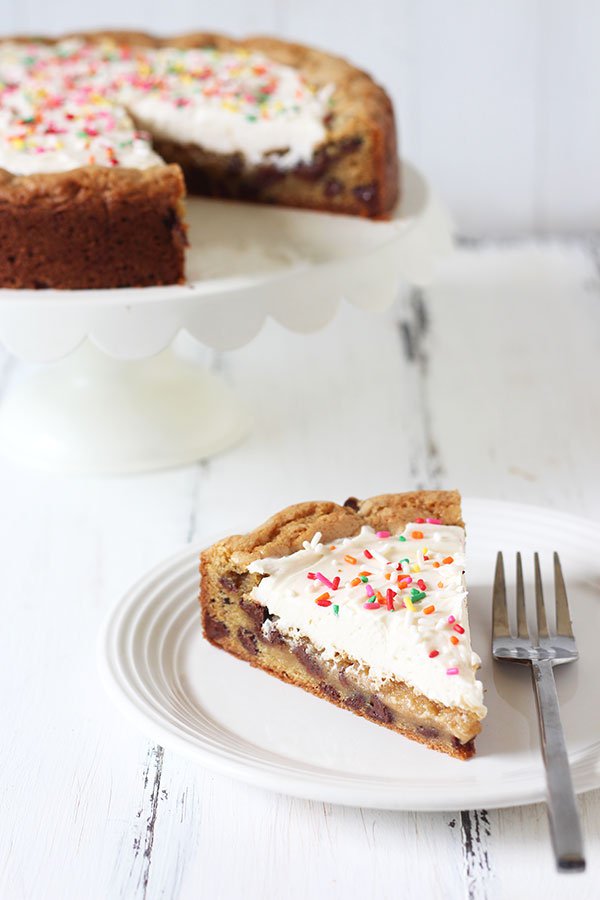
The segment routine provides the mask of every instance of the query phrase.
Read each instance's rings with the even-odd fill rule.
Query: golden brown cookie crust
[[[162,166],[141,170],[89,166],[60,173],[17,176],[0,169],[0,287],[20,289],[56,288],[61,289],[100,289],[177,283],[184,281],[184,251],[187,243],[183,204],[185,187],[182,174],[178,166]]]
[[[287,507],[247,534],[228,537],[202,552],[200,563],[201,579],[200,598],[204,634],[212,644],[284,681],[423,744],[461,759],[468,759],[475,753],[474,739],[480,729],[480,720],[474,713],[455,707],[446,707],[420,694],[404,682],[392,681],[374,691],[365,680],[345,677],[345,660],[323,661],[307,641],[295,645],[277,633],[276,626],[266,636],[263,630],[265,610],[252,599],[252,590],[262,577],[248,572],[248,566],[256,559],[287,556],[299,550],[320,531],[324,543],[357,534],[365,524],[377,529],[401,530],[410,522],[420,518],[436,518],[448,525],[463,525],[459,491],[418,491],[396,494],[385,494],[361,500],[351,497],[342,505],[326,501],[304,502]]]
[[[259,527],[245,535],[228,537],[207,550],[205,554],[216,552],[227,554],[236,568],[247,568],[255,559],[286,556],[302,548],[304,541],[310,541],[316,532],[321,532],[324,544],[343,537],[351,537],[358,533],[363,525],[369,525],[375,529],[386,527],[397,531],[416,518],[438,518],[448,525],[463,525],[461,513],[461,500],[459,491],[417,491],[404,493],[379,495],[362,501],[352,497],[343,505],[327,501],[304,502],[287,507],[274,515]]]

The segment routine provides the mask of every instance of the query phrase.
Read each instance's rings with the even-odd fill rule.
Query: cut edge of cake
[[[16,176],[0,169],[0,241],[3,251],[0,261],[0,287],[16,289],[103,289],[177,284],[185,281],[185,249],[187,245],[187,229],[184,206],[185,186],[181,170],[176,165],[165,165],[143,170],[92,166],[55,173]]]
[[[365,524],[375,530],[390,529],[396,532],[415,520],[431,518],[444,524],[463,526],[459,494],[455,491],[421,491],[383,495],[363,501],[350,498],[344,506],[327,502],[301,503],[283,510],[249,534],[229,537],[202,552],[200,563],[201,580],[200,597],[204,635],[212,644],[288,683],[294,684],[323,699],[432,748],[461,759],[469,759],[475,752],[474,742],[486,710],[441,703],[403,681],[394,678],[375,685],[366,672],[357,670],[354,659],[338,657],[332,662],[303,635],[293,639],[277,631],[277,619],[251,595],[262,577],[248,570],[256,561],[271,558],[286,558],[299,551],[319,533],[323,544],[357,536]]]

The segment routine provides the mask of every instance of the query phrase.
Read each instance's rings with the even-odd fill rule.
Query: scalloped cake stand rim
[[[77,292],[33,291],[0,293],[0,340],[13,355],[32,362],[56,362],[10,388],[0,407],[0,450],[15,460],[41,469],[66,473],[121,474],[183,464],[212,455],[238,442],[250,426],[243,404],[217,378],[176,356],[169,347],[180,331],[217,350],[231,350],[250,342],[270,316],[290,330],[303,333],[315,332],[333,320],[342,298],[373,313],[384,310],[396,299],[399,283],[422,283],[430,277],[435,262],[452,248],[450,218],[416,168],[404,163],[404,217],[381,223],[304,211],[200,201],[193,228],[200,228],[198,244],[218,268],[264,263],[263,248],[275,268],[268,275],[253,273],[203,282],[201,287],[188,286]],[[237,245],[228,245],[233,214],[243,233]],[[177,416],[186,401],[194,415]],[[211,215],[203,215],[209,202]]]

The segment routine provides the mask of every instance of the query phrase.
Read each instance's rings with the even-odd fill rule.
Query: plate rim
[[[100,677],[105,689],[122,714],[148,739],[211,771],[257,787],[299,798],[348,806],[421,812],[446,812],[464,808],[504,808],[542,802],[547,798],[544,775],[529,777],[525,786],[517,782],[500,796],[479,798],[476,803],[462,804],[458,796],[465,787],[460,786],[438,800],[429,793],[421,801],[417,795],[420,790],[418,785],[408,791],[405,784],[399,783],[395,790],[389,779],[369,784],[350,784],[329,780],[324,767],[322,778],[317,778],[301,760],[290,760],[286,771],[278,770],[268,758],[260,766],[255,758],[238,759],[210,747],[201,745],[180,733],[174,732],[144,700],[143,709],[135,700],[141,696],[131,685],[123,680],[122,664],[116,652],[125,620],[140,604],[140,600],[160,575],[164,579],[170,575],[183,581],[186,574],[181,565],[196,559],[201,549],[223,535],[186,545],[158,562],[137,579],[112,607],[105,619],[97,641],[97,663]],[[600,521],[549,507],[491,498],[463,497],[465,508],[490,504],[510,510],[517,508],[534,515],[556,516],[563,522],[568,519],[572,525],[591,525],[600,530]],[[577,794],[600,788],[600,767],[597,763],[578,777],[577,762],[571,765]],[[594,760],[591,748],[583,751],[585,763]],[[192,606],[185,620],[185,630],[192,621]],[[176,604],[179,613],[183,610],[182,602],[171,598],[171,604]],[[266,754],[277,757],[278,753],[259,748]]]

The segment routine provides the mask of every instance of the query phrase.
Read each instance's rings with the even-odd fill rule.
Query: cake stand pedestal
[[[217,453],[240,440],[250,427],[250,418],[242,404],[220,379],[175,352],[171,342],[182,331],[215,350],[231,350],[250,341],[270,316],[291,330],[310,333],[331,322],[342,299],[377,313],[392,304],[401,283],[423,284],[429,280],[436,262],[452,248],[449,216],[416,168],[403,162],[404,196],[391,222],[378,222],[325,214],[197,199],[188,200],[190,243],[187,285],[133,289],[78,291],[0,291],[0,342],[19,359],[47,364],[9,389],[0,407],[0,451],[22,463],[52,471],[74,473],[131,473],[184,464]]]
[[[173,349],[169,348],[150,358],[135,361],[114,359],[87,342],[62,361],[47,367],[27,378],[7,396],[0,413],[0,444],[5,454],[26,464],[52,471],[103,474],[139,472],[189,463],[212,455],[239,441],[249,429],[250,419],[237,399],[222,381],[193,362],[178,357]]]

